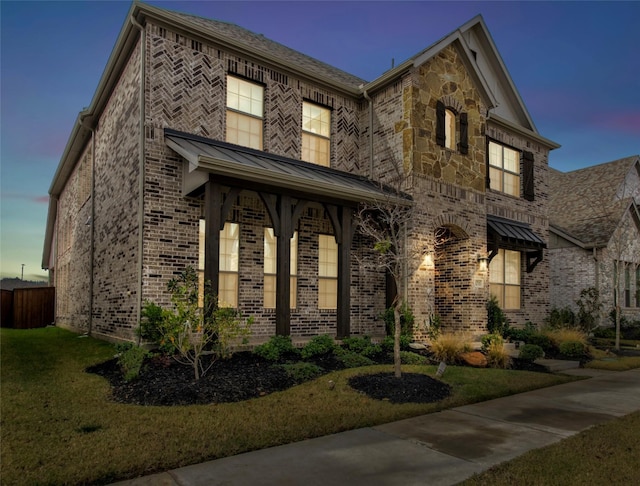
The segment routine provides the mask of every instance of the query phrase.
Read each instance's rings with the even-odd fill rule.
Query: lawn
[[[514,484],[525,486],[588,485],[627,485],[640,484],[640,412],[637,412],[591,428],[579,434],[547,447],[531,451],[509,462],[496,466],[460,484],[463,486],[489,485],[496,486],[510,486]]]
[[[448,367],[442,380],[453,387],[453,395],[440,402],[429,404],[394,404],[368,398],[347,386],[347,379],[353,375],[391,370],[391,366],[374,366],[335,372],[285,391],[238,403],[167,407],[147,407],[115,403],[109,399],[109,385],[104,378],[84,372],[84,368],[113,357],[113,345],[56,328],[29,330],[2,329],[0,439],[2,443],[0,482],[4,484],[68,484],[89,483],[102,484],[245,452],[356,428],[370,426],[573,380],[567,376],[507,370]],[[405,371],[435,375],[435,366],[404,366]]]

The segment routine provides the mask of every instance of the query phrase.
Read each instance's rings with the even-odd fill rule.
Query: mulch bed
[[[128,382],[124,381],[121,370],[115,358],[91,367],[86,371],[105,377],[112,385],[112,399],[117,402],[130,404],[167,406],[235,402],[263,396],[273,392],[287,389],[297,384],[283,369],[249,352],[239,352],[229,359],[216,361],[203,377],[196,381],[191,367],[162,356],[158,356],[145,360],[140,377]],[[450,386],[426,375],[414,373],[403,373],[401,379],[395,378],[392,373],[379,373],[353,377],[349,382],[350,386],[374,399],[387,400],[392,403],[427,403],[441,400],[450,394]],[[329,356],[314,361],[325,373],[343,368],[338,361]]]

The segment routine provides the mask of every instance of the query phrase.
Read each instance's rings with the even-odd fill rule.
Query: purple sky
[[[481,13],[540,134],[563,145],[550,156],[550,165],[565,172],[640,153],[640,44],[638,40],[640,2],[266,2],[149,1],[160,7],[235,23],[370,81],[391,67],[392,58],[397,65]],[[20,277],[23,263],[25,280],[45,275],[40,269],[46,219],[48,189],[78,112],[89,104],[131,4],[125,1],[19,2],[0,1],[1,38],[0,269],[1,277]]]

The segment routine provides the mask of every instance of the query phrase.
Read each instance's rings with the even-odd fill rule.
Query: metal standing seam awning
[[[410,197],[405,194],[398,194],[394,191],[364,177],[309,163],[198,136],[169,129],[164,129],[165,144],[188,161],[184,171],[183,191],[185,195],[195,190],[206,181],[209,173],[228,178],[255,183],[289,191],[336,200],[349,201],[355,203],[367,201],[383,201],[394,199],[405,204],[411,204]]]
[[[525,252],[527,259],[527,273],[532,272],[536,265],[542,260],[543,254],[543,249],[547,247],[546,242],[533,231],[528,224],[497,217],[495,216],[487,216],[487,244],[490,251],[489,261],[497,254],[499,248],[505,248]]]

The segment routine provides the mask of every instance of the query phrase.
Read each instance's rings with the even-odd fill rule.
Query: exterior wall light
[[[485,255],[478,255],[477,259],[479,271],[486,271],[488,267],[488,257]]]

